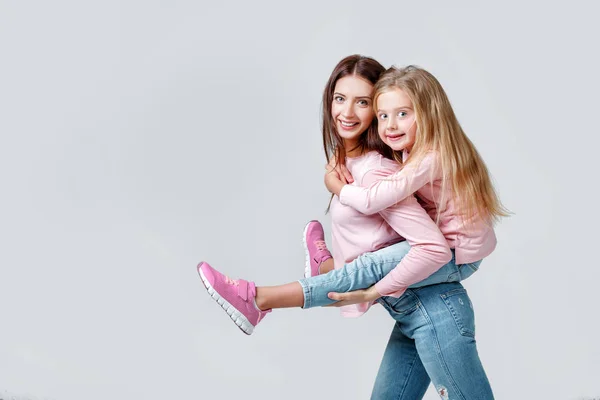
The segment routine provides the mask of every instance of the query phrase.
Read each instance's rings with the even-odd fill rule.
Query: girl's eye
[[[387,119],[387,114],[380,114],[379,116],[379,120],[380,119],[382,120]]]
[[[407,112],[403,111],[400,111],[398,114],[399,117],[405,117],[407,116]]]

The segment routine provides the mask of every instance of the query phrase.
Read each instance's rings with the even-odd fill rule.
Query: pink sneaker
[[[303,242],[306,256],[305,271],[305,278],[316,276],[320,274],[320,266],[322,262],[333,257],[326,246],[323,227],[319,221],[313,220],[308,223],[304,229]]]
[[[217,271],[205,262],[201,262],[197,267],[198,272],[204,284],[212,298],[226,311],[229,316],[242,331],[248,335],[252,334],[255,327],[271,310],[262,311],[258,309],[255,303],[256,289],[255,284],[241,279],[237,280],[233,280]]]

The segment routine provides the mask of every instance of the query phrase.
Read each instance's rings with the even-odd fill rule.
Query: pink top
[[[374,251],[405,239],[410,243],[411,249],[396,268],[375,285],[380,294],[398,297],[403,294],[407,287],[426,278],[450,260],[452,256],[448,243],[436,225],[413,195],[409,195],[396,204],[370,216],[359,212],[353,208],[342,204],[336,196],[332,200],[331,208],[332,228],[332,252],[335,268],[339,269],[365,252]],[[348,158],[346,165],[354,179],[353,186],[360,190],[359,185],[368,186],[399,170],[400,164],[385,158],[373,151],[355,158]],[[359,316],[368,310],[370,304],[365,303],[341,307],[342,316]]]
[[[387,177],[376,182],[364,183],[360,187],[356,185],[345,185],[340,192],[339,200],[343,204],[351,207],[367,215],[375,214],[416,193],[421,203],[432,219],[436,220],[437,215],[436,200],[440,200],[441,192],[441,172],[438,161],[437,153],[429,152],[417,166],[411,163]],[[455,250],[455,257],[457,264],[471,263],[482,259],[492,253],[496,245],[496,238],[492,225],[480,219],[466,227],[456,212],[456,207],[452,198],[450,198],[445,209],[440,213],[439,228],[444,235],[451,248]],[[402,159],[406,159],[408,155],[405,151]]]

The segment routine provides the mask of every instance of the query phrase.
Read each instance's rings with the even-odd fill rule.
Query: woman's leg
[[[386,348],[375,382],[371,397],[371,400],[417,400],[422,399],[430,383],[430,379],[421,361],[416,348],[414,340],[407,337],[402,331],[399,322],[396,322]]]
[[[476,344],[474,314],[471,302],[464,287],[458,283],[448,283],[411,290],[409,295],[418,298],[418,309],[402,322],[402,328],[406,335],[414,340],[422,363],[442,399],[473,399],[488,400],[494,398],[488,379],[479,357]],[[398,300],[387,297],[381,300],[393,316]]]

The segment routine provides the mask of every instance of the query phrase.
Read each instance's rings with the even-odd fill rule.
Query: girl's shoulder
[[[417,154],[411,154],[409,158],[407,153],[403,153],[404,165],[405,167],[412,171],[422,171],[420,172],[428,171],[432,172],[434,175],[438,175],[441,170],[441,155],[439,151],[435,150],[427,150]]]

